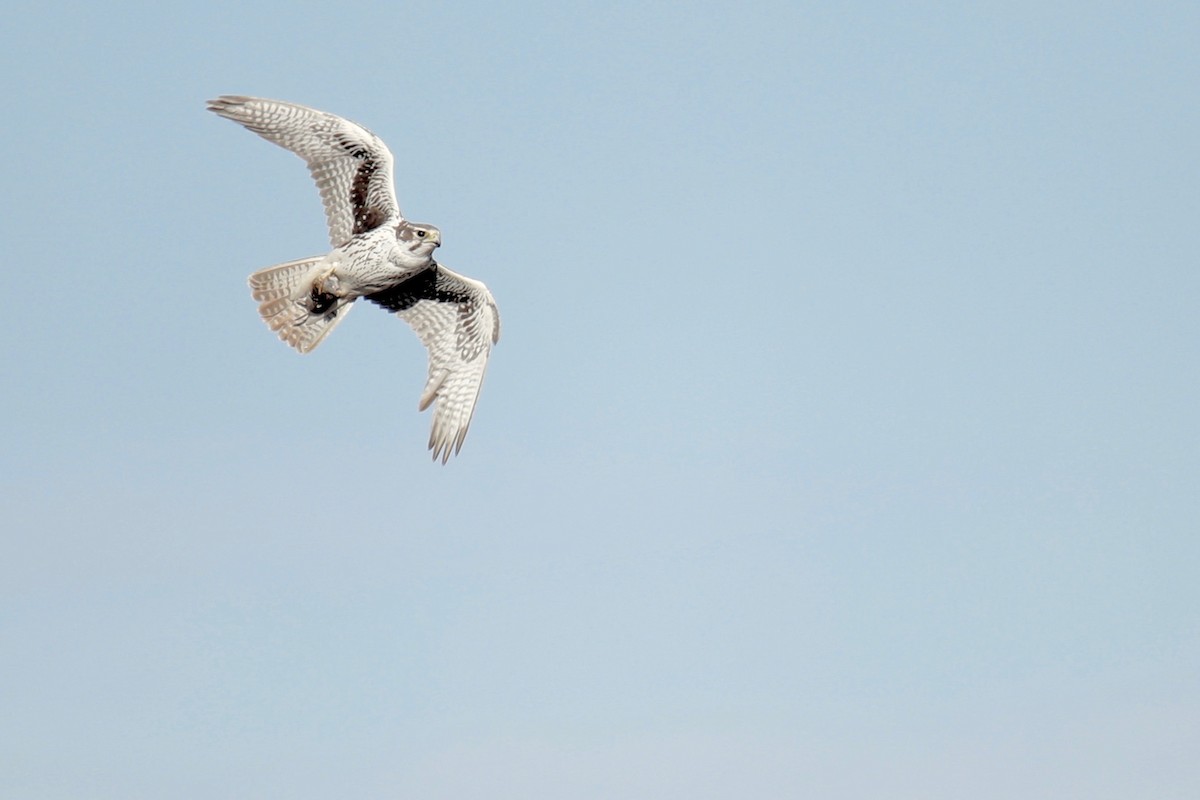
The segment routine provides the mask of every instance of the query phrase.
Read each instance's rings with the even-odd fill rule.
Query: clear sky
[[[1200,145],[1200,8],[1194,3],[638,3],[25,3],[4,18],[3,237],[8,301],[1,317],[0,796],[18,798],[914,798],[1179,798],[1200,796]],[[412,331],[377,308],[361,308],[309,357],[290,352],[258,320],[244,280],[254,269],[328,250],[321,204],[300,160],[203,109],[222,92],[281,98],[336,112],[374,129],[396,153],[399,200],[407,216],[442,228],[441,261],[491,286],[505,325],[463,454],[443,468],[424,451],[430,418],[416,412],[426,359]]]

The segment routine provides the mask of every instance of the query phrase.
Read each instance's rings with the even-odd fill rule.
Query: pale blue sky
[[[628,3],[381,4],[43,4],[11,10],[4,23],[4,214],[9,300],[2,321],[0,612],[0,796],[18,798],[921,798],[1180,798],[1200,795],[1200,313],[1199,11],[1194,3]],[[221,92],[284,98],[349,116],[380,134],[394,150],[405,214],[443,229],[442,261],[492,287],[505,324],[464,453],[444,469],[427,458],[428,416],[416,413],[425,356],[410,330],[377,309],[362,308],[310,357],[294,355],[258,321],[244,279],[253,269],[327,250],[320,200],[299,160],[203,110]]]

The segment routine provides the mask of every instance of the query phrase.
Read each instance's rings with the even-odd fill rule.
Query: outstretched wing
[[[412,327],[429,352],[429,374],[418,405],[421,411],[435,403],[429,446],[434,458],[446,463],[452,452],[458,453],[466,436],[480,390],[492,346],[498,341],[500,332],[499,314],[493,297],[484,284],[453,272],[435,262],[434,266],[392,288],[367,296],[368,300],[396,313]]]
[[[337,116],[292,103],[241,96],[222,96],[208,102],[208,109],[295,153],[305,160],[320,192],[324,205],[332,244],[336,247],[346,243],[353,235],[363,233],[400,218],[393,182],[393,157],[384,143],[367,129]]]

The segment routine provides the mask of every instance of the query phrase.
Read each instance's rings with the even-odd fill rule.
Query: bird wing
[[[335,247],[345,244],[353,235],[367,232],[400,217],[393,181],[393,157],[383,141],[363,127],[335,115],[287,102],[240,96],[222,96],[208,102],[208,109],[295,153],[305,160],[321,194],[327,218],[331,242]]]
[[[429,446],[434,459],[446,463],[452,452],[458,453],[466,436],[480,390],[492,346],[499,341],[500,327],[499,315],[493,296],[484,284],[453,272],[435,262],[434,266],[391,288],[366,298],[397,314],[413,328],[429,353],[428,378],[419,402],[419,411],[435,403]]]

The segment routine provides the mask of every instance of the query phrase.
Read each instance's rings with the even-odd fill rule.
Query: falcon
[[[288,102],[241,96],[222,96],[208,102],[207,108],[303,158],[322,196],[332,248],[328,254],[286,262],[254,272],[248,282],[262,319],[283,341],[301,353],[311,352],[346,316],[360,297],[396,314],[411,326],[429,353],[428,376],[418,404],[419,412],[434,406],[429,448],[443,464],[460,451],[473,415],[492,346],[499,341],[500,321],[494,298],[483,283],[451,271],[432,257],[443,241],[438,227],[406,221],[399,208],[393,184],[393,155],[381,139],[362,126],[338,116]]]

